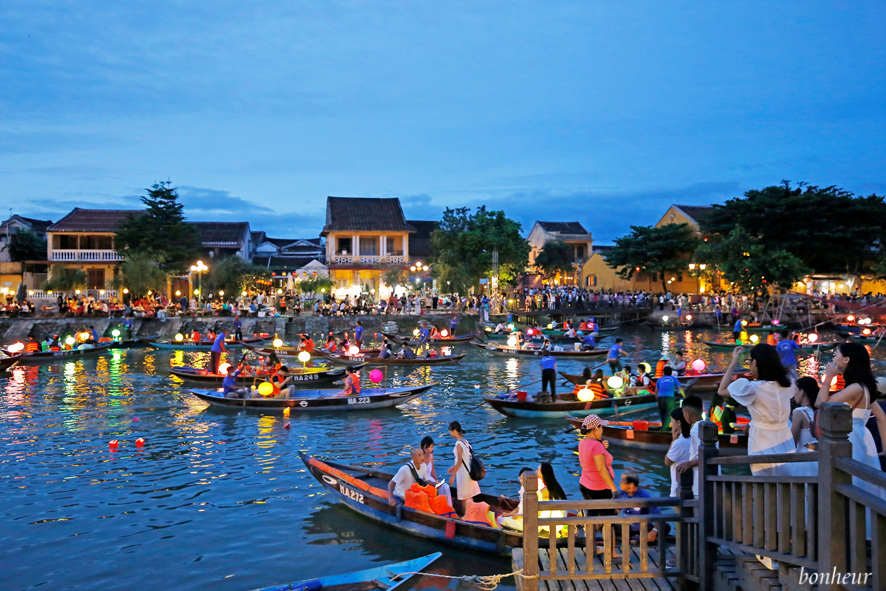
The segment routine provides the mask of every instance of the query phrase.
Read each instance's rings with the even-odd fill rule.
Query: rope
[[[475,586],[484,591],[492,591],[497,588],[502,579],[513,576],[521,576],[524,580],[531,579],[537,579],[539,575],[523,575],[523,569],[521,569],[505,574],[481,575],[450,576],[436,573],[416,572],[400,573],[392,579],[404,578],[405,579],[410,577],[416,575],[449,579],[454,579],[466,582]]]

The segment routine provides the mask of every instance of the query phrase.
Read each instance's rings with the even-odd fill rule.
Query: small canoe
[[[0,372],[4,372],[16,364],[21,359],[21,355],[15,355],[0,359]]]
[[[197,342],[187,341],[151,340],[149,339],[144,341],[152,347],[159,349],[190,350],[209,351],[213,345],[213,341],[206,340]],[[242,346],[246,344],[251,344],[260,343],[266,340],[261,338],[248,338],[241,340],[226,340],[223,345],[227,348],[233,348]]]
[[[465,357],[465,354],[457,355],[440,355],[433,357],[418,356],[412,359],[392,357],[388,358],[384,358],[363,356],[355,356],[327,353],[321,353],[325,358],[340,364],[349,365],[363,364],[374,365],[411,365],[415,366],[432,365],[437,365],[451,363],[455,363]]]
[[[886,341],[886,337],[877,336],[873,335],[867,335],[851,334],[844,338],[848,339],[847,340],[859,343],[875,345],[882,340],[882,341]]]
[[[686,389],[691,388],[693,392],[708,392],[717,390],[724,374],[722,373],[709,373],[705,374],[699,374],[679,376],[678,379],[682,387]],[[574,385],[583,384],[585,380],[581,374],[571,374],[561,371],[560,375]],[[737,379],[741,377],[750,377],[746,372],[736,372],[732,379]]]
[[[523,533],[504,530],[429,513],[401,505],[391,506],[388,501],[387,486],[394,475],[367,468],[319,460],[299,452],[300,457],[313,477],[338,501],[344,503],[347,507],[376,522],[415,536],[476,551],[500,555],[509,555],[513,547],[523,547]],[[519,500],[481,493],[473,500],[487,503],[496,515],[517,508]]]
[[[669,450],[672,440],[670,429],[664,430],[657,428],[639,429],[634,426],[618,425],[603,425],[603,436],[612,445],[645,449],[658,452],[665,452]],[[747,443],[748,439],[746,433],[737,433],[733,435],[719,434],[719,449],[722,455],[742,455],[747,454]],[[568,422],[577,429],[581,427],[583,419],[569,418]]]
[[[19,363],[22,365],[28,365],[34,363],[52,361],[63,359],[81,357],[100,354],[108,350],[112,344],[111,342],[97,344],[93,346],[85,345],[83,349],[77,349],[53,351],[43,351],[24,353],[20,355]]]
[[[574,337],[558,336],[545,336],[553,343],[571,345],[575,343],[579,343],[580,339]],[[486,332],[487,333],[482,333],[488,340],[495,341],[507,341],[510,335],[511,334]],[[594,339],[598,341],[609,338],[609,335],[597,335]]]
[[[437,552],[422,557],[351,573],[323,577],[264,588],[257,591],[392,591],[402,585],[417,573],[422,571],[439,558],[443,553]]]
[[[614,414],[624,414],[657,409],[657,400],[655,395],[651,394],[599,399],[588,402],[580,402],[571,394],[558,396],[557,400],[549,402],[538,402],[531,399],[522,400],[506,395],[495,396],[489,395],[484,395],[483,400],[497,411],[507,416],[525,418],[552,418],[583,417],[593,414],[604,416]]]
[[[800,349],[809,351],[820,350],[827,350],[836,347],[841,341],[822,341],[824,342],[808,343],[803,343],[799,344]],[[718,350],[731,351],[738,346],[741,346],[748,348],[752,347],[755,343],[744,343],[741,345],[734,343],[703,341],[702,342],[711,349]]]
[[[608,354],[608,349],[597,349],[585,351],[563,350],[565,351],[533,349],[522,349],[514,347],[494,345],[489,343],[481,344],[473,342],[471,344],[481,349],[497,354],[513,356],[530,356],[543,357],[549,355],[556,357],[585,358],[602,356]]]
[[[541,333],[550,336],[564,336],[567,331],[560,329],[549,329],[545,328],[540,330],[543,332]],[[597,331],[598,333],[609,332],[613,332],[619,329],[617,327],[598,327]]]
[[[190,393],[205,401],[215,405],[236,408],[252,408],[265,410],[289,408],[295,412],[366,410],[391,407],[405,403],[416,398],[436,385],[432,383],[428,385],[393,388],[363,388],[358,396],[340,396],[341,389],[301,390],[296,391],[296,395],[290,398],[225,398],[218,389],[191,389]]]
[[[305,386],[317,384],[324,384],[342,380],[346,377],[343,369],[308,368],[306,369],[291,367],[289,374],[296,386]],[[185,381],[217,384],[221,384],[226,375],[212,373],[206,370],[189,367],[172,367],[169,373]],[[260,382],[266,380],[268,376],[238,376],[236,384],[241,387],[253,384],[256,380]],[[360,369],[362,366],[355,366],[354,369]]]
[[[478,338],[477,334],[464,335],[448,337],[440,337],[430,338],[428,342],[441,345],[452,344],[465,343]],[[387,333],[381,333],[388,339],[398,344],[405,344],[415,346],[419,345],[419,339],[413,336],[406,336]]]

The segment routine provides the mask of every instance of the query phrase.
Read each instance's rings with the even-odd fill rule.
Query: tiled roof
[[[407,224],[398,198],[359,198],[335,197],[329,196],[327,200],[326,221],[321,237],[332,231],[391,231],[414,232],[414,228]]]
[[[314,260],[317,260],[317,256],[277,257],[257,256],[252,258],[253,264],[269,269],[279,271],[294,271],[300,269]]]
[[[674,206],[678,208],[695,221],[695,222],[700,223],[704,221],[706,217],[712,213],[714,209],[712,206],[700,206],[678,205]]]
[[[74,208],[69,214],[47,228],[47,232],[114,232],[131,216],[144,214],[144,210],[123,210],[89,209]]]
[[[415,232],[409,236],[409,255],[411,260],[418,258],[424,260],[429,259],[431,252],[431,234],[437,222],[433,221],[417,220],[408,220],[407,223],[415,229]]]
[[[18,221],[25,225],[27,225],[31,231],[38,233],[45,233],[47,228],[54,223],[50,220],[39,220],[22,216],[15,214],[0,224],[0,226],[5,226],[14,221]]]
[[[558,232],[562,234],[586,234],[588,233],[582,225],[578,222],[546,222],[539,221],[537,222],[545,232]]]
[[[198,231],[203,246],[214,246],[239,247],[243,245],[244,234],[248,232],[249,222],[192,222]]]

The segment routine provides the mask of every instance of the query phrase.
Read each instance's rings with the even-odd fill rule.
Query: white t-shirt
[[[666,455],[667,459],[674,462],[670,467],[671,480],[672,482],[670,494],[671,497],[678,497],[680,488],[678,476],[676,472],[677,465],[690,461],[689,453],[690,439],[682,436],[673,441]]]
[[[689,461],[699,460],[699,451],[700,443],[699,428],[701,421],[697,421],[692,427],[690,432],[689,455]],[[699,493],[700,475],[700,467],[696,466],[694,469],[693,490],[693,495],[697,497]],[[719,448],[719,443],[717,443],[715,447]]]
[[[416,481],[409,466],[413,466],[411,460],[408,464],[401,466],[395,475],[392,480],[395,484],[394,495],[405,500],[405,491],[410,488],[412,484],[417,482]],[[427,470],[426,464],[422,464],[415,470],[423,481],[428,481]]]

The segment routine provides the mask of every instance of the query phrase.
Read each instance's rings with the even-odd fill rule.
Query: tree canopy
[[[681,272],[686,269],[689,255],[695,251],[699,243],[694,231],[686,224],[668,224],[660,227],[631,226],[631,234],[615,239],[615,246],[606,253],[606,263],[616,270],[623,279],[630,279],[636,271],[651,274],[661,274],[663,292],[668,290],[664,274]]]
[[[563,241],[551,241],[544,244],[535,261],[535,265],[541,269],[547,275],[554,275],[560,272],[565,272],[573,269],[574,257],[573,249]]]
[[[8,243],[5,247],[9,251],[10,261],[17,262],[40,260],[46,260],[47,254],[47,241],[31,230],[23,229],[15,234],[12,234]]]
[[[169,273],[184,272],[199,255],[200,241],[196,227],[185,221],[182,204],[178,202],[178,194],[169,181],[165,181],[153,185],[141,199],[146,208],[145,214],[131,216],[117,231],[116,242],[118,250],[126,257],[131,253],[162,255],[162,267]]]
[[[87,277],[86,273],[80,269],[69,267],[63,264],[51,265],[50,278],[43,286],[43,289],[49,291],[71,292],[77,289],[86,287]]]
[[[203,292],[217,294],[222,291],[229,296],[233,297],[239,294],[244,290],[253,288],[258,280],[268,280],[271,276],[271,272],[265,268],[246,261],[237,256],[230,256],[213,262],[206,276],[201,280]]]
[[[162,254],[147,252],[128,252],[119,268],[120,272],[112,279],[112,284],[115,288],[119,289],[124,287],[129,290],[131,297],[140,297],[146,295],[150,291],[160,292],[166,289],[166,273],[161,269],[162,261]]]
[[[521,224],[506,217],[503,211],[488,211],[481,205],[472,215],[469,208],[446,209],[442,218],[431,235],[431,274],[439,280],[449,282],[446,289],[462,292],[473,286],[477,286],[481,278],[491,276],[493,268],[493,250],[498,252],[500,282],[505,283],[513,280],[526,268],[530,246],[521,235]]]

